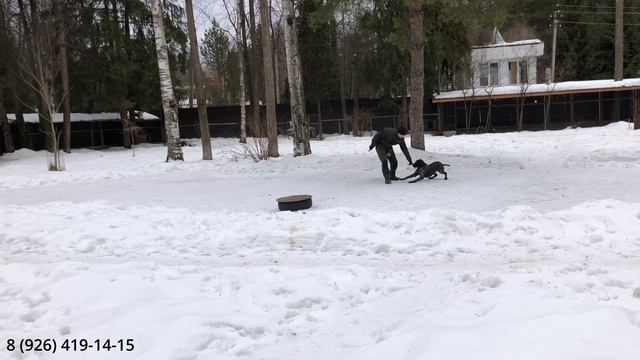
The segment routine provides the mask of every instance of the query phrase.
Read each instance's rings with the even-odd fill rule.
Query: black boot
[[[394,175],[390,177],[390,180],[393,180],[396,181],[401,179]]]
[[[385,184],[391,184],[391,182],[390,178],[385,176]]]

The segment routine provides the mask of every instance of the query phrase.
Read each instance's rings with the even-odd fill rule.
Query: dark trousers
[[[396,170],[398,166],[397,159],[394,152],[392,148],[388,149],[381,145],[377,145],[375,148],[382,165],[382,172],[385,179],[392,178],[396,176]],[[389,169],[389,164],[391,165],[391,169]]]

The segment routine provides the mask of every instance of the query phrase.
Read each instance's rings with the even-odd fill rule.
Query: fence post
[[[633,101],[633,109],[634,107],[633,116],[633,129],[635,130],[639,130],[640,128],[640,99],[638,96],[638,89],[634,90],[631,97],[631,101]]]
[[[94,134],[94,121],[90,122],[90,135],[91,133],[90,142],[92,147],[96,146],[95,145]]]

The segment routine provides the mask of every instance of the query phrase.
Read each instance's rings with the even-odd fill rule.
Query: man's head
[[[407,129],[406,128],[401,126],[397,130],[399,137],[404,138],[408,133]]]

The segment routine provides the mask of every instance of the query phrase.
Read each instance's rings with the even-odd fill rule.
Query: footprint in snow
[[[486,277],[488,278],[484,278],[480,281],[480,285],[489,288],[496,288],[500,286],[503,282],[499,277]]]
[[[603,284],[608,287],[614,287],[623,289],[627,289],[629,287],[628,284],[620,280],[616,279],[608,279],[604,281],[603,280]]]
[[[40,305],[49,301],[50,301],[50,298],[47,292],[40,292],[35,294],[23,297],[23,302],[30,308],[34,308]]]
[[[32,323],[38,320],[45,312],[41,311],[31,311],[19,316],[20,320],[27,323]]]
[[[215,337],[211,334],[206,333],[208,334],[199,334],[190,339],[189,342],[195,351],[202,351],[208,348],[211,343],[213,342],[214,338]]]
[[[279,296],[286,297],[292,295],[294,291],[290,289],[281,287],[280,288],[276,288],[272,290],[272,293],[277,296]]]
[[[311,308],[315,306],[315,305],[319,305],[320,308],[324,310],[324,309],[328,308],[328,305],[327,305],[325,300],[320,298],[305,298],[298,301],[293,302],[288,304],[287,307],[291,309],[300,309]]]
[[[600,234],[593,234],[589,236],[589,242],[593,244],[596,243],[602,242],[604,239],[604,237]]]
[[[374,250],[375,254],[387,254],[389,253],[391,248],[390,245],[385,244],[381,244],[377,246],[376,246]]]

